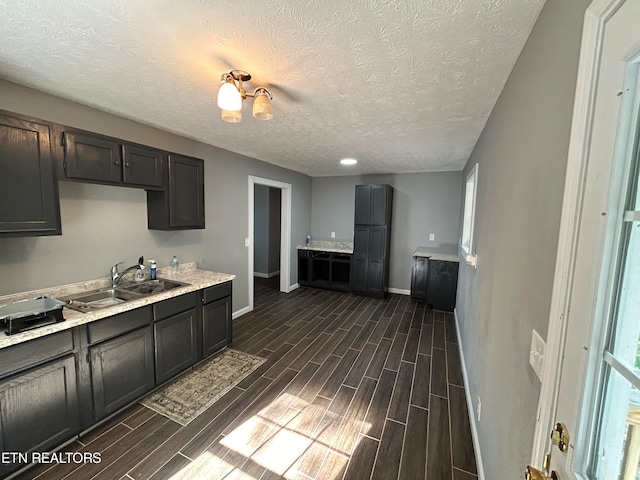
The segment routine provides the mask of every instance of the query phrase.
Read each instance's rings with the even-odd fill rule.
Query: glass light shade
[[[233,83],[225,83],[221,85],[219,90],[217,103],[219,108],[223,110],[232,111],[240,111],[242,107],[242,98],[240,93]]]
[[[230,123],[237,123],[241,122],[242,118],[242,113],[239,109],[238,111],[222,110],[221,113],[221,117],[223,121]]]
[[[263,120],[271,120],[273,117],[273,108],[270,100],[267,94],[263,92],[256,94],[253,106],[253,115],[256,119]]]

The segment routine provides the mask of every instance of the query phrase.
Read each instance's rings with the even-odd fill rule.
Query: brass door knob
[[[527,466],[525,470],[525,480],[549,480],[547,476],[542,472],[533,467],[529,466]]]

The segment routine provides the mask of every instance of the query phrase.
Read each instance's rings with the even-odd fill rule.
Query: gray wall
[[[549,0],[544,7],[476,146],[465,168],[465,176],[475,163],[479,163],[475,240],[478,265],[476,271],[462,262],[460,270],[457,309],[465,361],[475,412],[477,397],[482,401],[481,421],[476,423],[487,479],[519,478],[530,459],[540,383],[528,363],[532,328],[546,337],[559,229],[559,224],[583,18],[588,0]]]
[[[312,228],[311,235],[313,240],[330,240],[331,231],[336,233],[336,241],[353,241],[355,193],[355,185],[374,183],[389,184],[394,187],[392,219],[390,289],[410,290],[412,253],[417,247],[439,244],[454,244],[458,243],[461,202],[462,176],[461,172],[436,172],[428,173],[376,175],[333,177],[313,177],[312,182],[312,206],[311,210]],[[435,234],[435,242],[429,242],[429,233]]]
[[[147,230],[145,190],[65,182],[60,182],[62,236],[23,238],[0,238],[0,295],[108,276],[110,265],[122,260],[127,264],[133,264],[139,255],[158,261],[159,266],[167,265],[175,254],[181,262],[196,261],[201,268],[235,274],[233,301],[234,312],[248,306],[248,252],[243,239],[248,236],[248,174],[292,184],[292,246],[302,244],[310,229],[311,177],[195,141],[4,81],[0,81],[0,108],[167,150],[205,159],[205,196],[206,230],[166,232]],[[293,248],[291,254],[291,284],[297,283],[297,251]]]
[[[254,273],[261,274],[260,276],[271,276],[278,273],[280,268],[281,226],[281,190],[277,188],[255,184],[254,203]]]

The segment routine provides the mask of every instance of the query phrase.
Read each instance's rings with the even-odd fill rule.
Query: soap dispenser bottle
[[[156,261],[154,260],[150,260],[150,277],[153,281],[154,280],[157,278],[157,268]]]
[[[170,266],[171,266],[171,269],[170,270],[173,275],[175,275],[178,273],[179,269],[179,262],[177,258],[178,257],[174,255],[172,258]]]

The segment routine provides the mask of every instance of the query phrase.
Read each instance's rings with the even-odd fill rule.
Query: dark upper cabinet
[[[161,151],[125,144],[122,145],[123,168],[123,182],[127,184],[143,186],[149,188],[151,187],[164,188],[165,162],[165,157]]]
[[[66,178],[88,182],[115,184],[152,189],[164,189],[165,162],[163,153],[157,150],[125,143],[113,138],[73,131],[65,131],[63,135],[64,153],[64,160],[63,165]]]
[[[390,185],[360,185],[356,185],[355,203],[354,251],[351,266],[351,286],[353,293],[381,298],[385,295],[388,285],[390,258],[390,236],[393,190]]]
[[[371,185],[357,185],[356,190],[355,213],[355,225],[372,225],[381,226],[391,224],[391,209],[392,195],[393,191],[391,185],[379,184],[373,184]]]
[[[55,166],[52,150],[52,136],[49,125],[45,122],[36,121],[22,116],[0,112],[0,237],[15,236],[60,235],[61,231],[59,198]]]
[[[168,154],[168,189],[163,192],[147,191],[148,228],[159,230],[172,230],[205,228],[204,199],[204,160],[173,154]]]

